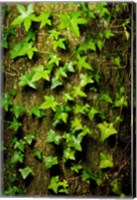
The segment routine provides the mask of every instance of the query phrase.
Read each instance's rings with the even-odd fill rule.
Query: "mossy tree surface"
[[[4,195],[16,195],[39,196],[54,195],[115,196],[131,196],[131,158],[130,109],[131,105],[130,98],[130,35],[131,5],[124,3],[73,3],[59,3],[14,4],[8,4],[3,6],[4,32],[4,92],[3,103],[5,111],[4,116]]]

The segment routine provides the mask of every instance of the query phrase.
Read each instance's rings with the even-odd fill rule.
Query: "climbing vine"
[[[107,187],[111,195],[125,196],[120,183],[119,174],[112,177],[113,171],[119,162],[114,158],[119,140],[119,125],[126,122],[122,114],[122,110],[127,109],[130,103],[128,91],[128,86],[118,82],[119,78],[117,73],[123,66],[127,66],[126,59],[124,62],[121,54],[114,52],[109,58],[109,52],[107,57],[106,52],[113,41],[117,40],[118,36],[117,30],[120,30],[125,43],[129,44],[130,33],[128,30],[130,23],[130,17],[122,18],[122,13],[128,13],[128,4],[124,3],[118,3],[111,6],[104,2],[100,3],[79,3],[70,3],[75,8],[72,12],[62,11],[55,13],[52,9],[48,10],[42,9],[38,12],[35,8],[34,4],[25,5],[19,4],[15,5],[18,15],[11,20],[8,28],[4,29],[4,42],[3,47],[7,49],[7,53],[13,63],[20,59],[28,60],[32,65],[22,72],[18,74],[16,88],[11,93],[4,91],[3,104],[5,111],[5,121],[9,113],[9,118],[7,128],[14,132],[11,142],[12,150],[12,155],[9,163],[16,167],[16,174],[25,181],[36,176],[33,165],[26,164],[25,158],[27,149],[32,149],[33,157],[38,163],[42,163],[44,169],[50,173],[50,177],[47,189],[46,194],[64,194],[68,195],[79,194],[81,189],[73,189],[73,185],[85,183],[83,192],[92,193],[91,183],[94,183],[97,187],[102,188],[108,183]],[[45,137],[43,141],[45,151],[36,147],[39,136],[25,127],[24,120],[25,118],[29,119],[31,124],[38,124],[37,130],[39,128],[39,124],[50,119],[50,124],[44,133]],[[22,93],[36,94],[42,86],[41,100],[34,103],[30,102],[26,105],[23,99],[16,102],[17,92]],[[85,144],[92,140],[96,144],[97,152],[93,151],[97,159],[90,161],[87,165],[84,155],[89,152]],[[16,186],[17,179],[11,181],[5,191],[5,195],[13,195],[25,193],[25,188],[21,189]],[[38,39],[40,30],[44,31],[44,40],[47,41],[45,51],[40,49]],[[54,148],[54,153],[45,154],[47,144]],[[23,33],[23,37],[19,41],[15,34],[21,29]],[[112,137],[114,141],[113,148],[108,147]],[[122,23],[115,19],[121,14]],[[14,37],[13,42],[9,46],[9,39]],[[44,60],[41,63],[39,58],[44,56]],[[115,25],[120,28],[115,30]],[[33,62],[33,60],[38,60],[38,62]],[[113,73],[113,68],[117,70]],[[92,154],[89,156],[93,159]]]

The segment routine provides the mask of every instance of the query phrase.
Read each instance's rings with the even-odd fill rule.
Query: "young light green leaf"
[[[92,107],[89,112],[88,115],[89,119],[92,120],[93,120],[95,115],[98,113],[99,113],[99,111],[93,107]]]
[[[59,181],[59,176],[54,176],[56,177],[52,177],[49,185],[48,188],[49,189],[53,190],[56,194],[58,193],[59,183],[58,185]]]
[[[46,156],[48,157],[44,156],[43,155],[44,165],[46,169],[49,169],[53,166],[59,163],[58,162],[57,156],[52,157],[54,156]]]
[[[65,50],[66,48],[65,44],[63,43],[67,40],[65,38],[61,38],[57,40],[55,40],[52,42],[53,48],[54,49],[60,48]]]
[[[105,121],[102,123],[98,124],[98,127],[100,131],[101,135],[100,134],[100,139],[102,142],[108,138],[108,137],[117,133],[117,130],[113,127],[113,123],[108,123]]]
[[[113,167],[113,159],[111,155],[107,153],[103,152],[101,152],[100,155],[100,163],[99,168],[102,169],[110,167]]]
[[[78,96],[83,97],[87,97],[87,95],[84,91],[83,93],[81,86],[75,86],[73,92],[73,97],[77,97]]]
[[[44,27],[46,24],[51,25],[51,20],[49,19],[50,15],[50,13],[48,12],[41,11],[39,16],[37,18],[36,16],[36,20],[37,22],[41,22],[40,25],[40,29]]]
[[[79,24],[87,24],[88,21],[84,18],[81,17],[82,12],[80,11],[75,12],[70,14],[60,14],[57,16],[61,19],[61,23],[59,25],[59,29],[69,28],[75,35],[75,36],[80,37]]]
[[[80,85],[81,87],[85,87],[85,86],[94,82],[94,81],[91,76],[90,76],[86,74],[80,74],[80,80],[81,78]]]
[[[57,134],[54,130],[50,129],[48,133],[47,132],[47,137],[46,141],[50,143],[52,142],[56,144],[57,145],[59,145],[60,144],[61,136]]]
[[[35,71],[33,78],[32,77],[32,82],[35,82],[41,79],[44,79],[48,81],[50,80],[49,73],[50,75],[50,71],[48,70],[44,70],[44,66],[42,65],[38,66],[40,67],[34,68],[33,69],[34,73]]]
[[[61,59],[58,55],[54,54],[50,54],[48,57],[49,61],[48,62],[49,66],[51,64],[56,64],[56,66],[59,66],[59,62]]]
[[[49,95],[51,96],[44,96],[45,100],[45,102],[41,104],[40,109],[49,109],[50,107],[53,111],[57,111],[56,110],[57,105],[59,105],[59,103],[55,101],[55,99],[53,95]]]
[[[50,34],[48,38],[49,39],[54,39],[58,40],[60,33],[59,31],[52,29],[54,30],[50,30],[49,32]]]
[[[66,102],[70,101],[74,101],[74,99],[69,93],[65,93],[63,97],[64,101]]]
[[[73,130],[73,128],[77,130],[82,130],[83,128],[83,127],[82,123],[81,118],[76,118],[78,117],[74,118],[71,122],[71,126]]]
[[[75,71],[73,66],[73,62],[67,62],[64,67],[66,72],[70,72],[74,73]]]
[[[11,25],[15,26],[19,25],[23,23],[26,31],[28,31],[31,25],[32,21],[35,21],[35,15],[32,13],[34,13],[33,4],[29,4],[27,8],[27,10],[23,5],[19,4],[18,3],[17,7],[20,13],[19,17],[18,15],[12,22]]]
[[[31,168],[27,166],[27,167],[20,169],[19,170],[20,174],[21,173],[23,179],[26,179],[29,175],[33,173],[33,170]]]
[[[35,83],[32,82],[32,77],[33,79],[34,72],[29,73],[31,72],[24,72],[26,73],[19,78],[20,82],[19,80],[19,86],[23,87],[24,86],[28,86],[34,89],[36,89]]]

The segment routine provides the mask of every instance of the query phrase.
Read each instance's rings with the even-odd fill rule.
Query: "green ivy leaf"
[[[18,3],[17,7],[20,13],[19,17],[18,15],[12,22],[11,25],[15,26],[19,25],[23,23],[26,31],[28,31],[31,25],[32,21],[35,21],[35,15],[32,13],[34,13],[33,4],[29,4],[27,8],[27,10],[23,5],[19,4]]]
[[[50,143],[52,142],[56,144],[57,145],[59,145],[60,144],[61,136],[57,134],[54,130],[50,129],[48,133],[47,132],[47,137],[46,141]]]
[[[40,67],[34,68],[33,69],[34,73],[35,72],[32,78],[32,82],[35,82],[41,79],[44,79],[48,81],[50,80],[49,73],[50,75],[50,71],[48,70],[44,70],[44,66],[42,65],[38,66]]]
[[[5,93],[3,99],[2,100],[2,104],[4,107],[6,111],[8,111],[10,107],[13,103],[13,101],[8,93]]]
[[[110,184],[112,188],[112,190],[115,194],[120,195],[121,194],[121,190],[120,183],[119,183],[117,178],[113,180]]]
[[[53,111],[57,111],[56,110],[57,105],[59,105],[59,103],[55,101],[54,96],[52,95],[48,96],[44,96],[45,102],[41,104],[40,109],[49,109],[50,107]]]
[[[13,155],[11,159],[11,162],[12,164],[20,162],[21,163],[23,163],[24,158],[24,154],[22,152],[18,151],[14,151]]]
[[[68,147],[64,149],[63,154],[63,160],[64,164],[67,160],[75,160],[75,151]]]
[[[81,113],[82,114],[86,114],[87,111],[88,113],[89,108],[89,104],[82,105],[78,104],[76,104],[74,108],[74,113],[76,114]]]
[[[50,54],[48,57],[49,61],[48,62],[49,66],[51,64],[56,64],[56,66],[59,66],[59,62],[61,59],[58,55],[54,54]]]
[[[102,169],[110,167],[113,167],[113,159],[111,155],[107,153],[101,152],[100,155],[100,163],[99,168]]]
[[[83,129],[83,125],[82,124],[81,119],[80,119],[76,117],[76,119],[75,117],[73,121],[71,121],[71,127],[77,130],[82,130]]]
[[[99,49],[101,51],[104,45],[102,40],[97,40],[97,46]]]
[[[45,12],[41,11],[39,16],[35,18],[37,19],[34,21],[41,22],[40,25],[40,29],[44,27],[46,24],[51,25],[51,20],[49,19],[50,15],[50,13],[49,12]]]
[[[29,145],[31,145],[35,137],[33,136],[35,135],[29,134],[25,136],[24,139]]]
[[[59,79],[59,78],[63,77],[67,78],[67,73],[65,71],[64,67],[59,67],[61,68],[58,68],[55,74],[55,77]]]
[[[43,156],[44,164],[45,168],[49,169],[53,166],[59,163],[58,162],[57,156],[52,157],[54,156],[49,156],[45,157],[47,156]]]
[[[64,101],[66,102],[70,101],[74,101],[74,99],[69,93],[65,93],[63,96]]]
[[[28,109],[29,115],[33,115],[37,117],[37,118],[41,118],[47,115],[42,111],[40,110],[39,106],[36,105],[34,106],[30,109],[29,110]]]
[[[77,57],[77,61],[76,64],[79,71],[83,68],[91,70],[93,70],[93,68],[86,62],[87,58],[87,56],[82,56],[82,58],[79,54]]]
[[[92,120],[93,120],[95,115],[98,113],[99,113],[99,111],[93,107],[92,107],[89,112],[88,115],[89,119]]]
[[[65,63],[65,67],[64,65],[65,71],[74,73],[75,71],[73,66],[73,62],[69,62]]]
[[[32,58],[35,52],[37,52],[37,48],[33,46],[34,42],[33,41],[29,41],[23,40],[23,41],[17,44],[15,44],[10,52],[11,58],[14,59],[17,57],[25,56],[27,55],[29,59],[33,59]]]
[[[16,137],[14,139],[16,138],[16,141],[14,145],[14,149],[17,149],[21,151],[22,152],[24,152],[25,148],[25,145],[23,140],[19,140],[19,142]]]
[[[98,127],[101,133],[100,139],[102,142],[108,138],[108,137],[117,133],[117,130],[113,127],[113,123],[108,123],[105,121],[102,123],[98,124]]]
[[[57,16],[61,19],[61,23],[59,25],[59,29],[69,28],[75,35],[75,36],[80,37],[80,33],[78,25],[81,24],[87,24],[88,21],[84,18],[81,17],[82,12],[78,11],[70,14],[60,14]]]
[[[85,87],[85,86],[94,82],[94,81],[91,76],[90,76],[86,74],[80,74],[80,80],[81,78],[80,85],[81,87]]]
[[[107,103],[111,103],[112,104],[113,103],[112,99],[109,94],[109,92],[103,92],[100,96],[100,100],[106,101]]]
[[[114,36],[114,33],[111,32],[110,29],[106,29],[104,35],[105,33],[105,36],[108,40],[109,38]]]
[[[55,79],[53,76],[52,81],[51,89],[54,89],[59,86],[63,85],[62,81],[55,77]]]
[[[59,181],[59,176],[54,176],[56,177],[52,177],[49,185],[48,188],[49,189],[53,190],[56,194],[58,193],[59,183],[58,185]]]
[[[88,183],[90,183],[91,178],[93,175],[93,174],[90,168],[88,166],[87,168],[83,170],[82,174],[81,178],[82,176],[82,181],[84,181]]]
[[[96,43],[93,39],[89,38],[91,39],[87,38],[85,42],[79,46],[78,51],[79,53],[84,51],[84,52],[88,50],[95,51],[96,51]]]
[[[60,48],[65,50],[66,48],[65,44],[63,43],[67,40],[65,38],[61,38],[57,40],[55,40],[52,42],[53,48],[54,49]]]
[[[120,97],[114,101],[114,106],[116,107],[120,107],[124,106],[127,107],[128,105],[127,101],[125,96],[122,96]]]
[[[48,38],[49,39],[54,39],[58,40],[60,33],[59,31],[52,29],[54,30],[50,30],[49,32],[50,34]]]
[[[24,72],[26,73],[19,78],[20,82],[19,80],[19,86],[23,87],[24,86],[28,86],[34,89],[36,89],[35,83],[32,82],[32,77],[33,79],[34,72],[29,73],[31,72]]]
[[[20,122],[19,123],[15,117],[8,127],[10,129],[12,129],[16,132],[22,125]]]
[[[37,159],[41,160],[42,159],[42,155],[41,151],[37,150],[35,150],[34,155]]]
[[[28,166],[22,169],[19,169],[19,171],[21,174],[23,179],[26,179],[29,175],[33,173],[33,170],[29,167]]]
[[[73,93],[73,97],[79,97],[77,96],[83,97],[87,97],[87,95],[84,91],[83,93],[81,86],[74,86]]]
[[[66,141],[68,147],[72,147],[76,150],[78,151],[82,151],[81,143],[81,139],[80,141],[79,138],[69,133],[70,134],[64,134],[64,139],[65,137]]]
[[[71,170],[77,173],[80,173],[78,172],[82,169],[82,165],[78,164],[72,164]]]
[[[17,106],[16,105],[12,107],[11,110],[14,114],[16,118],[19,118],[20,115],[24,110],[25,109],[23,105]]]
[[[61,106],[57,107],[55,116],[54,117],[54,124],[55,126],[62,121],[65,123],[67,123],[68,116],[68,112],[71,110],[69,106],[65,105],[59,105]]]

